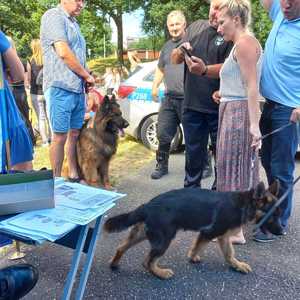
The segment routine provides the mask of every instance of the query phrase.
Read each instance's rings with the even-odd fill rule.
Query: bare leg
[[[232,245],[233,244],[238,244],[242,245],[246,243],[245,237],[244,236],[242,227],[240,227],[240,229],[234,234],[230,237]]]
[[[26,161],[28,162],[19,163],[11,167],[12,170],[25,171],[29,171],[33,170],[33,166],[32,161]]]
[[[67,133],[53,133],[52,138],[52,140],[50,148],[50,161],[53,172],[55,177],[60,177],[64,158],[64,146],[66,142],[67,137]]]
[[[67,143],[66,148],[66,155],[68,163],[69,173],[69,177],[72,178],[78,178],[78,170],[77,161],[76,157],[77,157],[76,149],[76,145],[80,131],[76,129],[71,129],[68,133]]]
[[[218,238],[219,245],[226,261],[232,267],[236,270],[243,273],[247,273],[252,271],[251,267],[247,264],[248,263],[238,261],[235,257],[235,253],[230,238],[230,234],[226,234],[223,236]]]
[[[145,232],[144,228],[144,224],[138,223],[140,224],[135,225],[130,231],[129,236],[119,245],[115,254],[113,258],[111,259],[110,264],[111,268],[116,268],[118,265],[121,258],[128,249],[134,246],[143,241],[147,238]]]
[[[191,262],[196,263],[200,262],[200,255],[202,250],[208,245],[210,241],[205,239],[202,236],[201,238],[201,233],[199,233],[198,237],[195,239],[188,253],[188,256]]]

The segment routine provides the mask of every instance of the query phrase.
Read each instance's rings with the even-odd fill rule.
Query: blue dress
[[[0,135],[0,173],[5,173],[6,171],[7,159],[6,144],[10,144],[10,154],[11,166],[20,163],[33,160],[33,146],[25,124],[20,114],[11,91],[5,78],[2,54],[6,52],[11,46],[5,35],[0,30]]]

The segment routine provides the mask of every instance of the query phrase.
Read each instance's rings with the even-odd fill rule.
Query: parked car
[[[158,146],[157,133],[157,120],[160,104],[163,100],[164,96],[164,86],[162,82],[159,91],[158,102],[153,101],[151,93],[155,70],[158,61],[153,61],[151,62],[143,63],[139,64],[134,72],[126,80],[121,83],[118,93],[119,101],[124,118],[131,124],[126,128],[125,132],[139,140],[147,147],[155,151]],[[171,151],[179,150],[183,142],[183,131],[181,127],[178,127],[177,133],[172,142]]]

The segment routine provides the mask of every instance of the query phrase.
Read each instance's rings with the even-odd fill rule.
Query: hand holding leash
[[[292,111],[292,113],[290,119],[291,122],[299,122],[300,120],[300,107],[296,108]]]
[[[261,143],[262,138],[261,138],[262,136],[258,125],[254,125],[250,126],[250,133],[252,136],[252,142],[251,147],[252,147],[257,150],[262,147],[261,146],[262,142]]]

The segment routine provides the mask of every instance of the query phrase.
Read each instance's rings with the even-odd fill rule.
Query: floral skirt
[[[217,168],[217,191],[244,191],[256,186],[259,181],[259,172],[258,153],[253,154],[253,150],[251,147],[251,143],[252,139],[249,130],[249,126],[248,101],[242,100],[241,101],[221,102],[219,109],[219,124],[217,142],[217,160],[216,164]],[[251,158],[254,158],[254,163],[252,167]]]

